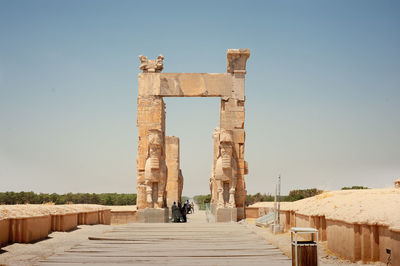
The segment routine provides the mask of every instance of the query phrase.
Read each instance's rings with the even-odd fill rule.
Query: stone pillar
[[[178,137],[170,136],[166,136],[165,140],[166,148],[166,162],[168,170],[166,191],[167,205],[170,208],[174,202],[178,203],[181,200],[183,184],[183,177],[180,168],[180,146]]]
[[[146,56],[141,55],[139,58],[141,62],[140,69],[144,72],[139,74],[139,81],[137,105],[138,148],[137,163],[137,210],[148,208],[164,207],[164,203],[160,204],[153,202],[149,202],[149,190],[158,195],[151,195],[157,202],[160,196],[165,203],[165,185],[167,172],[166,173],[165,154],[165,106],[163,98],[152,93],[160,87],[156,80],[163,68],[163,55],[158,56],[156,60],[148,60]],[[157,156],[153,154],[151,159],[151,154],[153,149],[157,150]],[[152,149],[149,145],[149,141],[154,142]],[[147,78],[145,83],[143,78]]]
[[[250,49],[229,49],[227,53],[227,72],[232,75],[232,92],[231,97],[222,97],[220,107],[220,128],[223,129],[232,131],[234,147],[233,151],[234,157],[237,163],[237,182],[235,196],[236,207],[238,210],[237,216],[238,220],[245,218],[245,212],[244,212],[246,193],[247,193],[244,177],[248,172],[248,165],[244,158],[245,144],[245,132],[244,128],[245,116],[245,84],[246,62],[250,55]]]
[[[161,133],[161,157],[159,161],[160,165],[165,165],[165,105],[162,98],[154,96],[144,97],[139,96],[138,99],[137,119],[138,135],[138,144],[137,167],[137,209],[143,209],[147,207],[154,208],[147,203],[146,196],[145,173],[146,162],[149,157],[149,147],[148,142],[149,132],[152,130],[159,130]]]

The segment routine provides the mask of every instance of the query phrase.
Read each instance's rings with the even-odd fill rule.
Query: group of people
[[[187,214],[195,213],[194,212],[194,206],[193,202],[191,203],[190,204],[188,199],[183,205],[179,201],[177,206],[176,202],[174,202],[171,208],[172,214],[172,218],[173,222],[179,223],[180,222],[187,222]]]

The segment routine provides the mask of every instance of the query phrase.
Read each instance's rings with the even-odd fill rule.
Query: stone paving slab
[[[117,264],[122,265],[238,265],[291,265],[291,260],[278,249],[266,242],[263,238],[252,232],[244,226],[236,223],[217,223],[155,224],[132,223],[128,225],[113,227],[110,231],[92,236],[87,240],[62,253],[50,257],[45,260],[41,261],[39,265],[80,265],[84,264],[107,265]]]

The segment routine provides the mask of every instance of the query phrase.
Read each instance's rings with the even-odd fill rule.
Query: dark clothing
[[[180,222],[180,212],[179,207],[175,204],[173,204],[171,208],[172,212],[172,218],[174,222]]]
[[[188,207],[186,203],[185,203],[181,210],[182,210],[182,214],[183,222],[187,222],[186,213],[187,215],[187,209]]]
[[[178,211],[179,218],[179,222],[183,221],[183,216],[182,212],[183,214],[182,210],[183,208],[180,202],[178,202],[178,206],[179,212]]]

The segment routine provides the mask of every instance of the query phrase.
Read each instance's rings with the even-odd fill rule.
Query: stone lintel
[[[173,97],[226,97],[228,98],[232,97],[232,89],[233,75],[229,73],[153,73],[139,73],[139,96],[150,96]]]

